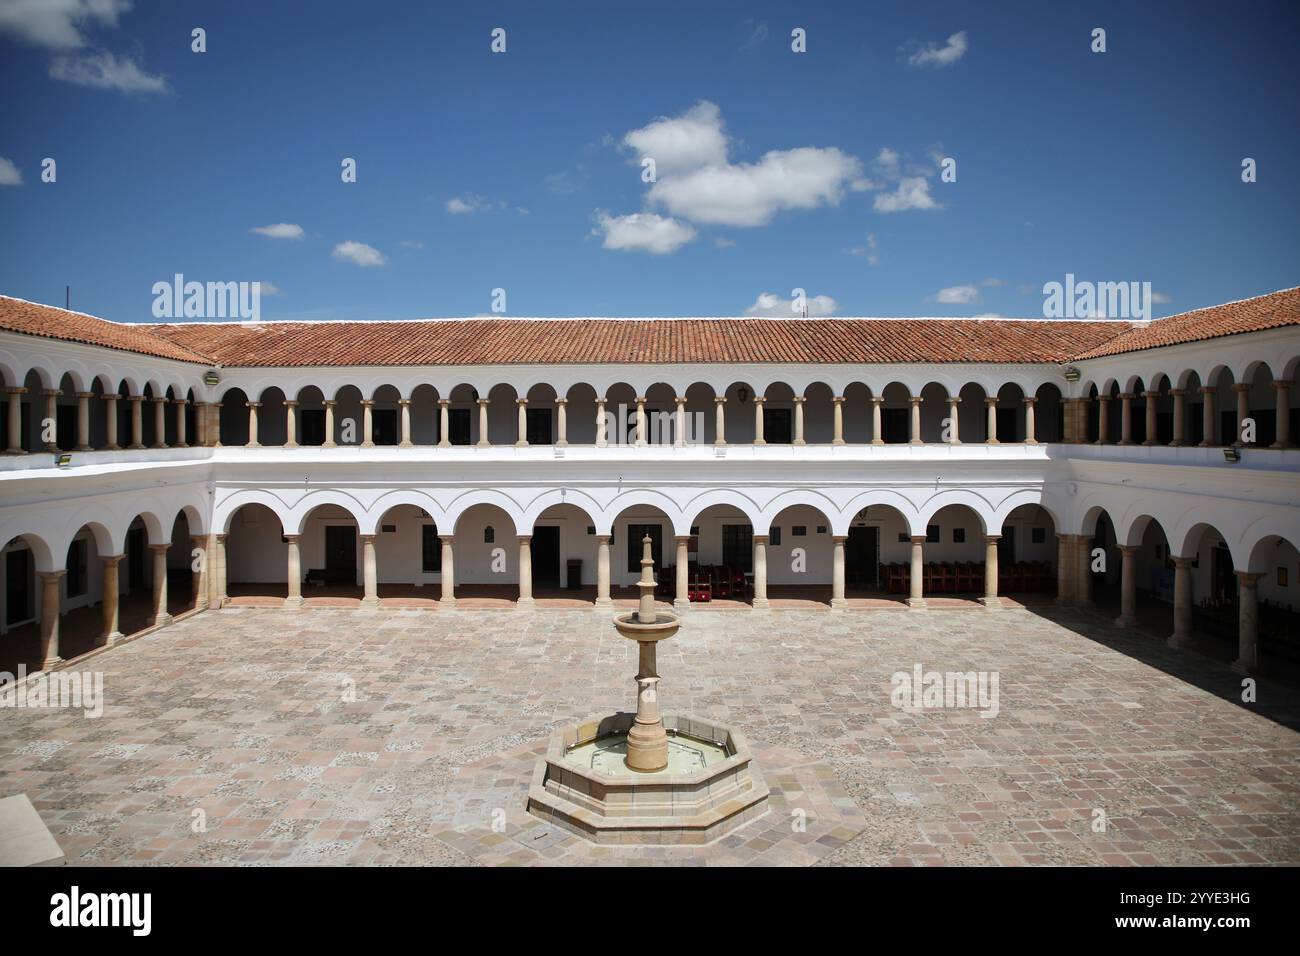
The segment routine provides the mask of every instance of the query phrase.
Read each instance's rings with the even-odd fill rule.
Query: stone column
[[[195,601],[195,610],[205,610],[209,605],[209,557],[206,536],[191,535],[190,540],[192,561],[195,556],[193,552],[198,551],[198,570],[192,570],[192,591]]]
[[[259,436],[259,415],[258,410],[261,406],[261,402],[247,402],[246,404],[249,410],[248,435],[247,447],[255,448],[260,447]]]
[[[1023,399],[1025,407],[1025,427],[1026,433],[1025,444],[1035,445],[1039,442],[1036,437],[1036,417],[1035,410],[1037,399],[1032,397]],[[1086,441],[1087,432],[1085,430],[1080,437],[1080,441]]]
[[[338,447],[335,438],[335,409],[337,402],[333,400],[324,400],[323,403],[325,414],[325,435],[322,447],[329,448]]]
[[[675,399],[675,424],[674,446],[679,447],[684,447],[686,443],[687,426],[686,407],[687,398],[678,395]]]
[[[1099,406],[1098,431],[1098,439],[1096,443],[1100,445],[1110,444],[1109,431],[1109,404],[1112,398],[1108,395],[1100,395],[1098,401]]]
[[[1276,413],[1275,417],[1276,429],[1275,440],[1270,447],[1277,449],[1291,448],[1289,420],[1290,414],[1289,401],[1290,381],[1276,380],[1271,384],[1276,391]]]
[[[1201,447],[1212,447],[1217,445],[1216,425],[1217,417],[1215,403],[1216,388],[1203,386],[1199,389],[1203,399],[1202,413],[1203,423],[1203,438],[1199,445]]]
[[[767,572],[766,549],[769,539],[768,535],[753,535],[753,562],[754,588],[753,607],[757,609],[765,609],[770,607],[767,594]]]
[[[106,395],[102,398],[106,403],[106,440],[105,449],[115,451],[121,449],[118,440],[118,406],[119,394]]]
[[[1093,576],[1091,567],[1093,540],[1089,535],[1083,534],[1076,537],[1077,554],[1075,567],[1076,571],[1075,602],[1080,606],[1088,607],[1094,605],[1093,582]]]
[[[373,399],[363,399],[361,402],[363,413],[363,441],[361,445],[362,448],[369,448],[374,447],[373,434],[373,408],[375,403]]]
[[[1232,386],[1237,396],[1236,433],[1235,439],[1232,443],[1232,447],[1244,447],[1242,436],[1245,419],[1249,417],[1249,395],[1250,387],[1249,383],[1237,383]]]
[[[883,405],[884,399],[880,397],[872,397],[870,401],[872,408],[872,433],[871,444],[875,445],[879,445],[884,443],[882,432],[882,414],[881,410]]]
[[[488,411],[489,399],[477,399],[478,408],[479,434],[479,438],[476,444],[479,447],[489,447],[491,444],[489,433]]]
[[[833,406],[833,420],[834,430],[833,434],[832,445],[841,445],[845,444],[843,423],[843,408],[845,401],[844,396],[834,396],[832,400]]]
[[[130,405],[131,439],[128,450],[140,450],[145,448],[142,439],[142,403],[145,397],[141,395],[128,395],[127,399]]]
[[[168,611],[167,555],[171,545],[167,543],[163,544],[148,545],[153,556],[152,567],[152,595],[153,601],[152,614],[148,621],[148,626],[160,626],[172,623],[172,617]]]
[[[9,387],[4,390],[8,396],[7,407],[8,447],[6,451],[10,454],[27,454],[21,445],[22,426],[21,401],[21,396],[27,392],[27,388],[19,387]]]
[[[555,403],[557,414],[557,427],[558,433],[556,445],[560,447],[564,447],[568,445],[567,436],[567,399],[563,398],[556,398]]]
[[[637,396],[635,399],[635,438],[634,443],[638,448],[647,444],[645,404],[647,399],[643,396]]]
[[[209,437],[211,430],[209,426],[209,403],[196,401],[195,405],[196,413],[196,444],[201,447],[206,447],[210,444]]]
[[[764,434],[764,411],[766,398],[755,395],[754,399],[755,419],[755,437],[753,441],[753,445],[766,445]]]
[[[519,547],[518,578],[519,595],[516,605],[517,609],[531,609],[535,604],[532,592],[531,541],[531,536],[522,535],[517,538]]]
[[[595,400],[596,412],[596,447],[603,448],[608,446],[605,407],[608,399],[600,397]]]
[[[527,398],[521,398],[516,400],[517,408],[517,440],[515,443],[516,447],[528,447],[527,434],[527,418],[526,414],[527,406]]]
[[[57,454],[60,450],[57,441],[57,398],[61,396],[62,392],[56,389],[46,389],[43,393],[45,397],[45,411],[44,418],[53,423],[52,439],[44,443],[47,451]]]
[[[377,562],[375,546],[375,534],[362,534],[361,538],[363,549],[363,584],[364,590],[361,605],[368,608],[376,608],[380,605],[377,591]]]
[[[961,401],[960,396],[948,396],[949,416],[950,421],[949,428],[949,444],[961,444],[959,429],[959,411],[958,407]]]
[[[602,535],[597,537],[598,550],[597,557],[597,595],[595,607],[599,609],[612,607],[610,592],[610,535]]]
[[[284,404],[286,411],[286,433],[285,448],[299,448],[298,438],[297,411],[299,404],[298,400],[285,400]]]
[[[120,563],[125,555],[102,556],[101,625],[100,641],[107,646],[111,646],[122,639],[123,635],[120,631],[119,615],[120,597]]]
[[[42,659],[40,670],[47,671],[61,661],[59,642],[60,638],[60,580],[66,572],[61,570],[46,572],[35,572],[41,587],[41,617],[39,630]]]
[[[833,535],[832,585],[831,608],[847,607],[845,583],[845,544],[848,536]]]
[[[300,555],[300,535],[284,535],[287,543],[287,596],[284,603],[284,607],[301,607],[304,602],[302,595],[302,577]]]
[[[1118,627],[1127,628],[1136,626],[1136,557],[1139,551],[1137,546],[1120,545],[1119,549],[1122,555],[1121,576],[1121,615],[1115,622]]]
[[[1000,444],[997,434],[997,418],[996,414],[998,401],[997,397],[986,397],[984,401],[986,408],[986,444],[994,445]]]
[[[1230,668],[1238,674],[1255,674],[1259,668],[1257,596],[1257,584],[1263,574],[1243,572],[1236,572],[1238,580],[1239,620],[1239,655]]]
[[[806,445],[804,434],[805,429],[804,412],[804,405],[807,399],[802,396],[795,396],[793,399],[794,417],[794,436],[792,444],[798,446]]]
[[[226,549],[227,533],[213,535],[213,543],[209,556],[211,564],[212,584],[215,595],[213,602],[213,606],[218,609],[229,603]]]
[[[1184,557],[1174,557],[1175,570],[1174,617],[1174,631],[1167,640],[1170,647],[1184,647],[1191,643],[1192,609],[1192,587],[1191,570],[1192,558]]]
[[[1121,393],[1121,439],[1119,444],[1125,446],[1134,444],[1132,437],[1132,402],[1134,397],[1133,393]]]
[[[676,547],[675,590],[674,607],[678,609],[689,609],[689,546],[690,536],[675,536]]]
[[[1058,555],[1057,562],[1058,592],[1056,603],[1062,605],[1070,605],[1074,603],[1074,569],[1076,550],[1074,543],[1074,536],[1067,534],[1058,534]]]
[[[77,404],[77,429],[75,450],[79,452],[85,452],[93,450],[90,444],[89,402],[94,396],[92,392],[76,392]]]
[[[456,600],[454,593],[454,536],[440,536],[441,554],[440,575],[441,587],[440,606],[451,608],[456,606]]]
[[[922,536],[911,536],[909,595],[906,603],[912,607],[924,607],[925,603],[923,587],[923,548],[926,538]]]
[[[167,448],[165,429],[165,408],[168,401],[165,397],[154,397],[152,401],[154,405],[154,417],[155,439],[152,447],[156,449]]]
[[[1159,396],[1159,391],[1148,390],[1143,392],[1145,421],[1145,428],[1146,434],[1142,443],[1145,447],[1157,444],[1157,403]]]
[[[176,416],[176,438],[175,447],[184,448],[188,448],[186,416],[186,406],[189,404],[187,399],[182,398],[173,400]]]
[[[401,435],[399,447],[412,447],[410,409],[411,399],[401,398],[398,403],[400,408],[401,430]]]
[[[715,445],[723,446],[727,444],[725,437],[725,410],[726,396],[715,397],[716,417],[716,428]]]
[[[450,447],[451,445],[449,434],[449,418],[450,400],[442,399],[437,402],[439,413],[439,434],[438,447]]]
[[[1173,432],[1169,446],[1178,447],[1185,444],[1185,430],[1186,392],[1182,389],[1171,389],[1168,394],[1173,397]]]
[[[909,444],[915,445],[922,444],[921,429],[921,404],[924,399],[920,396],[909,396],[910,410],[910,433]]]
[[[998,546],[1000,539],[1000,535],[984,535],[985,551],[985,566],[984,595],[979,602],[988,607],[1000,607],[1001,603],[998,594],[999,575],[998,556]]]

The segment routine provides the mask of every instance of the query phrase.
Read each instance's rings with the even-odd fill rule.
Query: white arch
[[[445,527],[449,532],[454,526],[454,522],[449,520],[443,507],[429,492],[417,489],[399,489],[385,494],[371,504],[370,509],[359,518],[359,534],[375,534],[385,514],[397,506],[408,505],[422,509],[427,513],[441,532]]]
[[[814,489],[795,489],[778,494],[763,507],[754,521],[754,535],[769,535],[772,521],[784,510],[791,507],[802,506],[813,508],[826,517],[831,527],[831,535],[846,535],[848,526],[852,519],[852,514],[846,517],[832,499],[824,493]]]
[[[678,536],[689,535],[690,526],[677,503],[665,493],[650,489],[631,489],[616,496],[601,513],[595,516],[597,535],[610,535],[615,522],[621,513],[633,507],[644,505],[655,507],[667,515],[674,529],[674,534]]]

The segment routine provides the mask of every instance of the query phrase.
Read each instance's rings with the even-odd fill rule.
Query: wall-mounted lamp
[[[1225,462],[1232,463],[1236,463],[1240,461],[1240,455],[1237,449],[1232,447],[1226,447],[1222,449]]]
[[[1081,374],[1077,368],[1070,366],[1065,368],[1063,373],[1066,381],[1071,383],[1079,381]]]
[[[220,381],[220,377],[217,371],[214,369],[205,372],[203,379],[204,383],[209,386],[213,386],[218,385]]]
[[[64,453],[55,456],[55,464],[59,467],[70,466],[72,458],[70,454]]]
[[[749,390],[743,384],[738,390],[738,397],[741,403],[747,402],[749,395]]]

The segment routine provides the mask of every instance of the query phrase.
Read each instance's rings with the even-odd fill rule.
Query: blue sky
[[[465,3],[59,0],[0,0],[0,182],[0,278],[0,292],[60,305],[70,283],[74,308],[119,320],[152,321],[153,284],[178,272],[195,281],[264,281],[280,291],[262,299],[262,318],[384,319],[486,314],[499,287],[511,315],[738,315],[803,287],[819,309],[841,315],[1042,315],[1042,283],[1065,278],[1151,281],[1163,315],[1300,284],[1299,63],[1294,53],[1299,20],[1294,3],[933,3],[755,4]],[[641,155],[656,154],[658,183],[642,183]],[[280,223],[302,228],[298,239],[251,231]],[[191,28],[206,29],[208,52],[191,53]],[[1258,161],[1258,182],[1241,183],[1242,158]],[[957,182],[940,182],[941,158],[956,159]],[[357,183],[341,182],[342,158],[357,159]],[[792,28],[807,30],[807,53],[790,51]],[[490,52],[492,28],[506,29],[506,53]],[[1090,52],[1092,28],[1106,29],[1106,53]],[[43,158],[57,160],[57,183],[41,183]]]

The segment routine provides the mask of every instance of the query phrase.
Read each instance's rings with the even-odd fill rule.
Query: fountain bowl
[[[675,615],[661,611],[655,611],[655,622],[644,623],[639,620],[639,612],[634,611],[629,613],[618,615],[614,618],[615,627],[623,637],[645,643],[662,641],[675,635],[680,627],[680,619]]]

